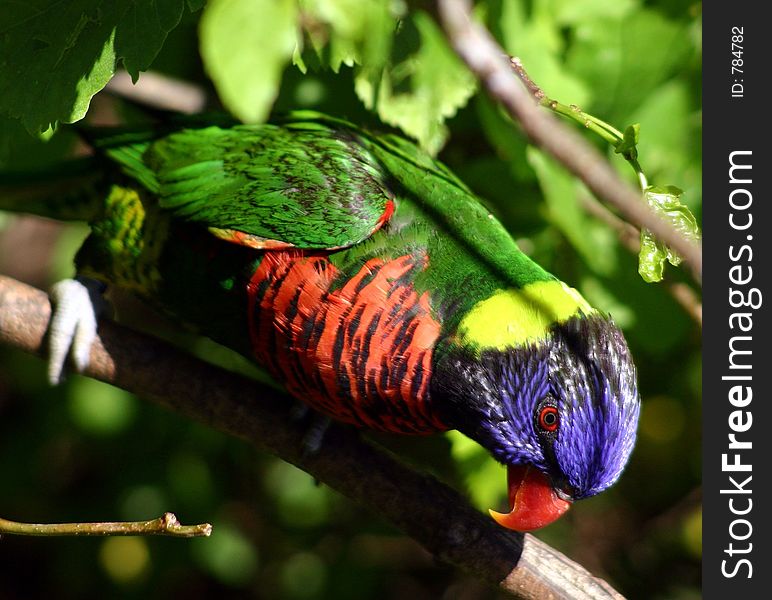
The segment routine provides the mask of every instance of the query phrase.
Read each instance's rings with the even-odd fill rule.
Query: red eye
[[[556,407],[552,406],[547,406],[542,408],[539,414],[538,421],[539,427],[543,430],[549,432],[553,432],[557,430],[559,423],[558,411]]]

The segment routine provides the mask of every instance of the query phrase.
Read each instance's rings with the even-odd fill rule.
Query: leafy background
[[[0,166],[13,169],[39,167],[81,149],[66,124],[86,117],[96,123],[143,119],[141,111],[101,91],[118,66],[138,78],[148,68],[203,86],[215,98],[210,109],[225,108],[247,122],[265,119],[271,110],[316,108],[374,128],[397,127],[443,160],[497,212],[526,252],[613,316],[623,328],[637,360],[644,405],[637,449],[620,483],[604,494],[576,505],[562,520],[537,534],[633,598],[696,598],[700,596],[700,330],[662,286],[643,283],[634,258],[620,245],[616,233],[578,208],[587,191],[540,151],[528,146],[518,129],[477,87],[445,41],[431,2],[387,0],[72,0],[34,0],[0,7]],[[40,360],[0,347],[0,515],[26,521],[145,519],[173,509],[185,523],[213,521],[216,533],[204,540],[3,538],[0,542],[1,597],[250,597],[301,600],[328,598],[494,598],[497,593],[434,561],[415,543],[295,468],[109,386],[74,375],[58,388],[48,388]],[[620,128],[640,122],[639,157],[651,184],[675,184],[685,191],[683,200],[699,218],[701,201],[701,3],[688,0],[484,0],[474,8],[508,52],[521,57],[531,75],[551,97],[574,104]],[[422,439],[378,436],[376,440],[467,492],[478,507],[504,506],[504,471],[475,445],[453,434]],[[0,270],[42,287],[72,274],[71,258],[86,229],[0,214]],[[178,331],[127,298],[114,299],[121,319],[162,334],[209,359],[243,371],[251,367],[221,348]],[[608,153],[626,176],[631,175],[621,159]],[[671,268],[667,277],[678,282],[684,275]]]

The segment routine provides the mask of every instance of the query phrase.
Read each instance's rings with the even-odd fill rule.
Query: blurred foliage
[[[81,118],[120,60],[134,76],[147,67],[215,89],[223,106],[245,120],[262,120],[270,109],[314,108],[377,129],[393,124],[439,155],[502,218],[525,251],[562,279],[579,288],[592,304],[611,312],[624,329],[639,368],[643,407],[638,446],[620,484],[595,498],[578,503],[562,520],[537,534],[633,598],[697,598],[700,584],[700,331],[662,286],[646,285],[638,275],[636,259],[623,248],[612,231],[577,208],[586,190],[550,159],[526,143],[517,127],[482,93],[450,51],[432,14],[433,3],[392,0],[243,0],[114,2],[79,0],[54,16],[52,0],[37,0],[0,7],[0,166],[26,168],[57,160],[73,147],[75,136],[64,125],[36,140],[27,134]],[[1,598],[178,597],[246,597],[286,599],[493,598],[498,594],[431,560],[414,542],[291,466],[116,389],[75,376],[56,389],[48,388],[41,361],[0,347],[0,515],[21,521],[56,521],[153,518],[170,509],[185,523],[212,521],[216,528],[210,539],[0,539]],[[683,0],[483,0],[474,8],[509,53],[520,56],[531,77],[553,98],[576,105],[621,129],[640,122],[639,159],[651,184],[681,187],[681,201],[699,217],[701,202],[701,3]],[[376,440],[467,492],[481,510],[505,504],[505,472],[474,444],[456,434],[417,439],[377,435]],[[5,216],[0,244],[0,269],[43,286],[72,274],[71,258],[84,230],[66,228],[43,256],[29,251],[42,237],[39,223]],[[201,343],[137,305],[116,299],[120,319],[163,335],[221,364],[252,373],[245,361],[210,343]],[[88,116],[98,121],[139,119],[138,110],[98,93]],[[623,160],[594,139],[626,178],[634,176]],[[46,92],[18,85],[20,75],[47,81]],[[667,277],[683,278],[676,268]]]

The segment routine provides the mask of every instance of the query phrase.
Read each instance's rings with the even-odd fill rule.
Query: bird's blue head
[[[440,365],[433,396],[438,395],[447,411],[448,423],[487,448],[496,459],[508,467],[512,513],[494,516],[502,525],[519,530],[535,529],[553,521],[568,508],[570,502],[597,494],[615,483],[627,463],[634,445],[640,405],[635,368],[622,333],[609,318],[598,313],[580,315],[550,327],[545,338],[521,347],[486,350],[476,353],[458,348],[447,353]]]

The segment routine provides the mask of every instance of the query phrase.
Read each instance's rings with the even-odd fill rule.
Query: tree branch
[[[140,536],[153,535],[175,537],[207,537],[211,534],[212,528],[211,524],[207,523],[186,526],[181,524],[173,513],[166,512],[161,517],[147,521],[117,522],[73,523],[50,523],[42,524],[20,523],[0,518],[0,533],[30,536]]]
[[[620,243],[630,252],[634,255],[638,255],[640,248],[640,230],[619,218],[594,198],[586,194],[581,199],[581,203],[586,212],[602,221],[617,233]],[[683,309],[697,324],[701,329],[702,325],[702,304],[700,299],[693,289],[684,283],[665,281],[663,283],[670,294]]]
[[[570,598],[587,600],[621,598],[609,585],[536,538],[505,530],[471,506],[457,491],[427,475],[407,468],[385,451],[361,439],[353,429],[333,424],[327,432],[317,453],[303,453],[305,429],[290,417],[292,403],[283,395],[256,382],[215,367],[190,356],[158,340],[103,319],[99,328],[99,338],[92,348],[91,363],[85,374],[138,394],[214,428],[246,440],[262,451],[267,451],[303,469],[322,482],[362,504],[408,534],[439,558],[510,594],[523,599]],[[12,279],[0,276],[0,342],[41,356],[51,310],[46,294]]]
[[[690,267],[696,281],[701,282],[702,263],[701,245],[687,239],[641,200],[640,194],[622,180],[604,158],[573,130],[560,123],[548,112],[541,109],[531,94],[512,71],[510,60],[488,31],[471,19],[471,4],[469,0],[438,0],[438,12],[443,26],[453,47],[470,69],[478,78],[491,96],[500,102],[511,116],[518,121],[532,142],[545,150],[582,181],[599,198],[616,208],[629,221],[639,227],[649,229],[656,237],[676,251]]]

